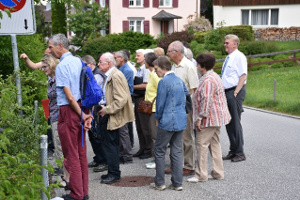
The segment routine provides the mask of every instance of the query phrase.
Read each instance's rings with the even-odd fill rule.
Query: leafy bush
[[[206,31],[200,31],[195,33],[194,32],[194,37],[197,42],[200,43],[204,43],[204,38],[206,34]]]
[[[204,31],[212,29],[212,26],[209,20],[204,17],[204,16],[191,15],[187,17],[189,18],[188,24],[184,25],[185,30],[192,34],[198,31]]]
[[[153,36],[147,33],[145,34],[138,32],[129,31],[125,31],[125,32],[117,34],[112,34],[105,36],[112,40],[112,47],[113,51],[117,51],[119,50],[126,49],[130,51],[130,52],[134,52],[138,49],[144,49],[154,44],[157,44],[156,40],[154,40]]]
[[[252,41],[254,38],[254,32],[251,25],[240,25],[236,26],[231,26],[223,27],[224,30],[223,30],[226,35],[229,34],[233,34],[238,36],[240,40]]]
[[[246,55],[251,55],[260,54],[264,53],[277,52],[278,50],[277,46],[273,43],[269,41],[243,41],[239,46],[239,50],[245,54]]]
[[[188,31],[183,31],[181,32],[173,32],[173,33],[169,35],[164,37],[165,38],[161,38],[158,44],[158,46],[162,48],[167,52],[167,51],[169,44],[170,44],[175,41],[178,40],[183,42],[184,41],[189,43],[194,39],[193,35],[187,32]]]
[[[208,52],[206,51],[208,50],[204,49],[204,44],[200,44],[195,40],[194,40],[190,43],[190,47],[193,53],[195,59],[199,54],[200,54],[204,52]]]
[[[282,68],[283,66],[283,64],[281,63],[274,63],[270,66],[273,68]]]
[[[284,62],[284,67],[293,67],[294,65],[293,61],[288,61],[290,62]]]
[[[110,52],[115,51],[111,48],[113,47],[111,38],[101,36],[100,37],[87,41],[82,48],[82,51],[78,52],[77,53],[82,56],[89,55],[90,55],[96,59],[100,53]]]

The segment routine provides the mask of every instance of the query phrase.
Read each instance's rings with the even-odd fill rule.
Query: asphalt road
[[[300,199],[300,119],[266,113],[246,108],[242,116],[242,122],[244,131],[245,151],[247,160],[239,163],[233,163],[230,161],[224,161],[225,175],[225,180],[212,180],[202,183],[189,183],[186,181],[188,177],[184,177],[183,186],[183,191],[180,192],[171,190],[159,191],[153,190],[150,186],[136,187],[117,187],[109,185],[100,184],[100,176],[105,173],[94,173],[90,168],[89,175],[89,190],[90,200],[107,199],[115,200],[120,199],[152,199],[165,199],[169,200],[178,199],[228,199],[232,200],[249,199],[292,199],[290,200]],[[155,176],[155,170],[145,168],[145,164],[152,159],[142,160],[134,157],[134,162],[130,164],[121,165],[122,176]],[[227,154],[229,146],[227,134],[224,127],[222,127],[221,134],[221,143],[223,155]],[[94,154],[89,146],[88,153],[89,162]],[[170,184],[171,175],[165,175],[166,185]],[[138,140],[135,136],[136,144],[133,152],[138,151]],[[169,157],[166,155],[166,168],[169,167]],[[209,157],[209,162],[211,166],[211,160]],[[210,165],[209,170],[212,170]]]

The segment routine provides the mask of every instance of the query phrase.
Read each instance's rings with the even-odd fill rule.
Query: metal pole
[[[48,146],[47,142],[48,136],[46,135],[41,135],[40,137],[40,141],[41,159],[41,166],[47,166],[47,162],[48,158],[47,159],[48,153]],[[41,176],[42,174],[45,189],[47,189],[47,188],[49,185],[48,170],[47,170],[44,168],[42,168],[41,171]],[[43,200],[47,200],[47,197],[45,193],[41,190],[41,199]]]
[[[275,78],[274,80],[273,93],[273,100],[276,101],[276,82],[277,82]]]
[[[13,55],[14,70],[16,73],[16,86],[18,91],[17,94],[17,102],[19,106],[22,106],[22,97],[21,84],[19,70],[19,60],[18,56],[17,41],[16,36],[17,35],[13,34],[11,36],[12,49]]]

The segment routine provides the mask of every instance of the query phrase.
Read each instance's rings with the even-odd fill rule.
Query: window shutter
[[[129,7],[129,0],[123,0],[123,7]]]
[[[159,6],[159,0],[153,0],[153,7],[154,7],[158,8]]]
[[[128,31],[129,29],[129,21],[124,20],[123,23],[123,31]]]
[[[95,0],[95,4],[96,2],[99,6],[100,5],[99,0]]]
[[[150,33],[150,25],[149,27],[150,23],[147,19],[145,22],[144,20],[144,33]]]
[[[144,0],[144,7],[149,7],[149,0]]]
[[[105,0],[105,6],[108,7],[109,7],[109,0]]]
[[[178,7],[178,1],[180,0],[173,0],[173,7],[176,8]]]

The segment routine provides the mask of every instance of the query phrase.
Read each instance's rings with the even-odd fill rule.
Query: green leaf
[[[4,10],[7,14],[10,19],[11,17],[11,13],[9,9],[4,9]]]

